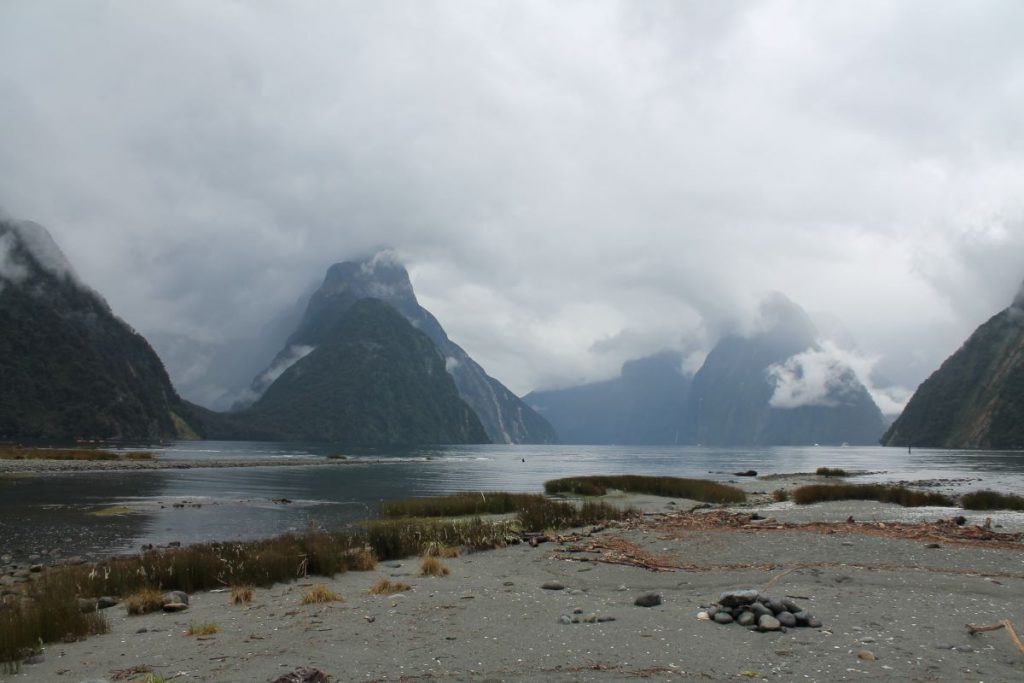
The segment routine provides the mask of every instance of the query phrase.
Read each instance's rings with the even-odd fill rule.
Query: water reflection
[[[97,554],[137,549],[140,544],[249,538],[321,526],[333,529],[371,516],[381,500],[468,490],[540,491],[545,480],[573,474],[602,473],[633,473],[731,479],[732,472],[753,469],[763,474],[808,471],[824,465],[873,472],[862,481],[948,479],[945,490],[958,491],[985,487],[1018,492],[1024,477],[1024,453],[916,450],[910,454],[895,448],[795,448],[739,449],[689,447],[537,446],[500,446],[492,445],[344,452],[350,464],[283,467],[207,468],[0,478],[0,553],[11,552],[20,556],[61,545],[64,554]],[[342,451],[325,445],[221,442],[183,442],[158,450],[157,459],[188,461],[250,459],[285,459],[315,462]],[[123,516],[97,517],[87,513],[112,505],[127,505],[134,512]]]

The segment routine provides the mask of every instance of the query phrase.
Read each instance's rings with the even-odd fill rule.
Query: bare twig
[[[974,635],[981,632],[993,631],[1005,628],[1009,634],[1012,640],[1020,652],[1024,654],[1024,642],[1022,642],[1012,623],[1008,618],[997,623],[986,625],[981,625],[967,624],[967,628],[970,635]]]

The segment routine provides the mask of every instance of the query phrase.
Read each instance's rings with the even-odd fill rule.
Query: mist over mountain
[[[676,352],[664,352],[644,358],[626,362],[617,378],[563,389],[531,392],[522,399],[552,424],[562,442],[577,444],[609,444],[638,445],[683,443],[688,431],[685,421],[686,401],[691,378],[681,371],[682,356]]]
[[[36,223],[0,219],[0,439],[129,439],[152,440],[198,436],[189,422],[189,407],[178,397],[159,358],[144,338],[114,315],[102,297],[79,281],[65,256],[46,230]]]
[[[1024,449],[1024,285],[1011,305],[985,322],[930,376],[919,386],[901,415],[891,426],[882,439],[883,445],[953,448]]]
[[[818,343],[816,329],[804,310],[780,294],[761,304],[760,330],[749,336],[731,335],[721,340],[710,353],[693,379],[688,406],[695,443],[726,446],[748,445],[875,444],[884,429],[883,416],[866,388],[850,367],[837,358],[830,347]]]
[[[626,363],[619,378],[560,390],[531,392],[525,399],[553,424],[565,443],[746,445],[874,444],[885,427],[881,412],[850,361],[858,357],[828,342],[821,342],[816,328],[804,310],[780,294],[763,301],[756,328],[745,334],[729,334],[717,342],[693,378],[682,372],[680,354],[668,352]]]
[[[369,258],[335,264],[329,268],[321,286],[310,298],[304,317],[283,347],[266,368],[256,376],[250,388],[249,399],[256,400],[295,364],[299,363],[330,339],[355,302],[368,298],[378,299],[392,307],[436,345],[461,397],[477,415],[491,441],[502,443],[554,443],[557,439],[555,432],[547,422],[499,382],[490,376],[460,347],[450,340],[436,318],[418,303],[406,269],[389,251],[379,251]]]

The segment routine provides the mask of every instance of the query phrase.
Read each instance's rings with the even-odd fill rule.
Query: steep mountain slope
[[[1024,288],[1011,306],[982,324],[917,390],[898,419],[893,423],[882,439],[883,445],[955,448],[1007,449],[1024,449]]]
[[[115,316],[100,296],[80,283],[62,253],[45,229],[35,223],[0,220],[0,439],[62,439],[87,438],[147,440],[197,435],[187,422],[188,409],[178,397],[161,362],[144,338]]]
[[[451,375],[460,396],[475,412],[491,441],[502,443],[551,443],[557,440],[556,434],[548,423],[499,382],[491,377],[460,347],[449,339],[438,321],[418,303],[405,268],[387,252],[381,252],[363,261],[338,263],[330,267],[321,286],[312,296],[303,319],[284,347],[267,369],[254,380],[251,394],[255,397],[261,396],[274,381],[291,366],[329,339],[333,330],[355,302],[367,298],[380,299],[394,308],[414,326],[429,337],[444,356],[446,368]]]
[[[810,363],[820,349],[816,341],[817,333],[810,319],[800,307],[779,294],[762,305],[762,330],[750,336],[728,336],[717,344],[694,377],[690,392],[688,410],[693,427],[692,442],[708,445],[764,445],[859,444],[874,443],[884,428],[882,413],[850,369],[835,364],[828,367],[828,381],[813,387],[798,387],[811,379],[803,363]],[[799,385],[787,394],[788,385]]]
[[[489,440],[474,412],[459,398],[454,382],[445,369],[445,361],[431,340],[387,304],[377,299],[362,299],[353,303],[330,327],[321,329],[319,346],[292,364],[274,381],[259,400],[243,413],[248,422],[281,439],[333,441],[353,445],[483,443]]]
[[[559,390],[535,391],[524,397],[524,401],[550,422],[564,443],[585,444],[622,444],[649,445],[682,443],[689,431],[685,423],[685,413],[690,377],[680,372],[681,358],[678,353],[667,352],[625,363],[618,378]]]

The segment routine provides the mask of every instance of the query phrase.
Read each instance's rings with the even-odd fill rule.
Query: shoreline
[[[969,635],[964,625],[992,623],[1024,614],[1024,543],[956,538],[970,531],[953,524],[943,528],[949,535],[936,541],[921,524],[902,526],[862,522],[777,525],[751,517],[759,509],[684,511],[680,500],[680,511],[648,513],[630,521],[555,535],[536,547],[523,543],[442,560],[452,573],[446,577],[420,577],[417,558],[381,563],[372,571],[351,571],[331,578],[312,576],[256,590],[252,604],[231,606],[226,592],[195,593],[186,612],[128,616],[121,605],[105,611],[112,630],[79,642],[47,645],[41,658],[14,675],[0,673],[0,683],[28,680],[115,680],[130,667],[147,667],[160,675],[194,681],[270,681],[302,667],[316,667],[337,681],[426,680],[586,681],[655,680],[964,680],[1009,681],[1024,671],[1024,659],[1004,632]],[[697,615],[727,589],[753,588],[797,600],[824,622],[822,627],[763,633],[701,620]],[[319,582],[346,597],[344,602],[302,606],[300,596]],[[412,585],[408,591],[388,596],[370,595],[368,587],[381,576]],[[216,623],[218,633],[199,637],[185,635],[190,624]],[[659,593],[662,603],[650,608],[633,605],[638,595]],[[869,504],[883,517],[888,506]]]
[[[964,624],[989,624],[1024,614],[1024,514],[1004,528],[984,527],[981,512],[959,525],[951,518],[964,510],[922,507],[918,520],[906,520],[906,508],[868,501],[841,501],[794,507],[759,494],[742,506],[707,506],[685,499],[612,492],[596,499],[641,511],[631,520],[542,535],[542,542],[516,544],[442,559],[451,572],[447,577],[420,577],[418,557],[379,563],[374,570],[306,577],[256,590],[252,604],[231,605],[226,591],[196,592],[184,612],[128,616],[121,605],[104,610],[111,632],[72,643],[51,643],[18,674],[0,673],[0,683],[27,680],[108,681],[141,679],[123,672],[148,669],[169,679],[217,682],[270,681],[306,666],[320,669],[334,681],[433,680],[574,681],[675,680],[849,681],[858,680],[1015,680],[1024,670],[1024,659],[1004,632],[969,635]],[[724,591],[747,588],[795,600],[823,622],[823,627],[761,633],[698,618]],[[750,493],[805,484],[814,475],[802,473],[736,482]],[[302,593],[319,583],[345,597],[345,602],[301,606]],[[396,595],[372,595],[368,588],[380,577],[412,586]],[[660,605],[642,608],[633,601],[651,591],[660,595]],[[187,636],[191,625],[213,623],[216,634]]]
[[[276,458],[253,458],[194,460],[174,459],[132,460],[94,460],[0,459],[0,474],[54,474],[70,472],[76,473],[114,471],[144,471],[178,469],[208,469],[274,467],[331,466],[367,464],[386,464],[387,459],[360,459],[309,457],[296,458],[278,457]]]

